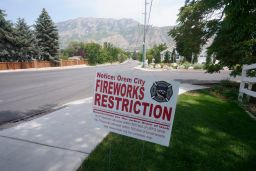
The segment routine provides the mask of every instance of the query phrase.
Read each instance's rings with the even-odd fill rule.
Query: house
[[[207,53],[207,48],[210,47],[213,41],[215,36],[213,36],[213,37],[209,39],[206,43],[206,44],[201,47],[201,51],[199,55],[198,56],[198,62],[199,64],[203,64],[206,63]]]
[[[174,51],[174,56],[176,57],[176,61],[184,60],[183,59],[178,53],[177,51],[174,47],[170,47],[168,48],[167,49],[160,52],[161,60],[161,62],[164,61],[165,57],[165,54],[168,53],[170,54],[170,57],[172,57]]]
[[[182,61],[184,58],[180,55],[178,53],[174,47],[170,47],[172,48],[167,48],[167,49],[161,52],[160,51],[161,58],[161,62],[164,61],[165,55],[168,52],[171,56],[173,52],[173,50],[174,50],[176,58],[176,62]],[[206,63],[207,50],[206,47],[203,47],[201,52],[198,56],[198,62],[196,63],[202,64]]]
[[[71,56],[73,57],[69,57],[68,60],[82,60],[84,58],[81,56]]]
[[[200,64],[205,64],[206,63],[207,51],[207,46],[206,45],[201,48],[202,49],[199,55],[198,54],[197,63]]]

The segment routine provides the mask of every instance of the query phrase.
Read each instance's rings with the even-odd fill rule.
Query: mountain
[[[143,25],[136,21],[132,19],[118,19],[96,18],[76,18],[78,19],[73,19],[57,23],[56,24],[59,31],[60,41],[60,47],[63,48],[67,47],[68,43],[72,41],[92,42],[96,42],[101,44],[105,42],[109,42],[113,44],[118,47],[129,50],[140,49],[142,45],[143,31]],[[155,44],[165,43],[169,46],[173,46],[175,44],[172,38],[168,36],[167,32],[169,31],[171,27],[149,27],[147,35],[147,48],[151,47]]]

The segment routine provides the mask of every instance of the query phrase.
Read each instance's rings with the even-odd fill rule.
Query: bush
[[[188,69],[191,65],[192,67],[192,64],[188,62],[184,62],[183,65],[185,68],[186,69]]]
[[[219,97],[227,99],[233,101],[237,101],[239,89],[239,83],[234,82],[227,80],[223,80],[218,84],[213,86],[212,91],[213,92],[217,94],[214,94],[219,96]]]
[[[236,82],[228,80],[221,80],[220,85],[226,88],[232,88],[239,89],[239,86],[240,84]]]
[[[195,70],[202,69],[204,69],[206,67],[202,64],[194,64],[193,66]]]
[[[183,65],[181,65],[176,68],[180,69],[185,69],[185,66]]]
[[[120,63],[124,62],[127,58],[128,57],[124,54],[122,54],[118,56],[118,60]]]
[[[177,69],[178,66],[177,63],[173,63],[170,65],[173,69]]]

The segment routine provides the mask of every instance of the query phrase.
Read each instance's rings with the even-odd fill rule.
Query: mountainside
[[[143,25],[136,21],[132,19],[116,19],[94,18],[79,18],[75,19],[69,20],[62,22],[56,24],[59,31],[60,41],[60,47],[65,48],[69,42],[73,41],[92,42],[96,42],[101,44],[104,42],[110,42],[116,46],[125,49],[129,50],[140,49],[142,45],[143,31]],[[147,37],[148,48],[152,47],[155,44],[165,43],[169,46],[173,46],[174,42],[172,38],[168,36],[167,32],[169,31],[171,27],[149,27]]]

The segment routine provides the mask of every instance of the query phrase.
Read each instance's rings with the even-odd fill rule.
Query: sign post
[[[94,88],[93,107],[93,118],[97,126],[104,128],[112,132],[123,135],[159,144],[165,146],[169,146],[169,144],[172,128],[176,105],[179,87],[179,83],[174,81],[164,80],[159,80],[152,76],[142,76],[131,74],[122,74],[106,71],[97,71]]]

